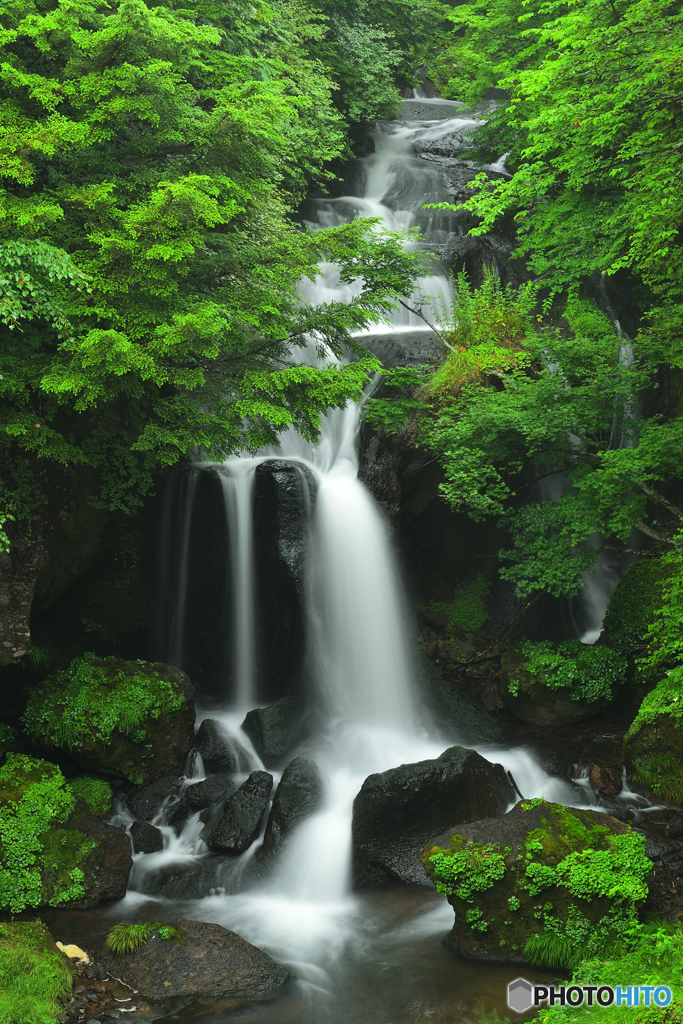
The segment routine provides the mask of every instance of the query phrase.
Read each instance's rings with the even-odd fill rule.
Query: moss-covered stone
[[[449,942],[460,954],[492,961],[529,962],[533,937],[549,932],[559,934],[568,945],[598,951],[616,929],[623,928],[647,894],[646,879],[652,866],[644,853],[644,838],[616,819],[597,813],[536,800],[519,802],[508,814],[460,826],[423,848],[421,859],[427,873],[453,906],[456,918]]]
[[[141,784],[182,769],[193,738],[194,710],[194,690],[187,676],[178,669],[167,665],[124,661],[114,658],[102,659],[87,655],[73,661],[67,669],[51,677],[31,695],[23,722],[29,734],[47,749],[54,747],[70,751],[85,770]]]
[[[57,765],[22,755],[10,754],[6,763],[0,770],[0,908],[15,913],[28,908],[63,905],[89,907],[124,894],[127,876],[131,863],[129,842],[123,832],[92,817],[84,804],[79,804]]]
[[[660,558],[650,558],[635,562],[629,567],[613,592],[603,623],[603,628],[609,636],[611,642],[627,648],[637,647],[641,644],[647,633],[648,628],[654,620],[655,611],[661,606],[663,585],[672,573],[672,567]]]
[[[558,645],[548,641],[537,642],[524,642],[519,649],[503,655],[501,669],[502,695],[506,705],[518,719],[532,724],[543,726],[562,726],[594,714],[606,706],[616,690],[626,680],[627,662],[623,655],[606,647],[595,647],[575,641],[568,641]]]
[[[65,1009],[72,987],[74,970],[69,960],[56,946],[46,927],[37,920],[0,924],[0,1024],[19,1024],[19,1022],[49,1024],[58,1020]]]

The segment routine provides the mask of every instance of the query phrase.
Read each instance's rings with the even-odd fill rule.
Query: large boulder
[[[683,704],[681,697],[683,670],[679,668],[670,671],[644,699],[636,717],[625,736],[623,749],[624,757],[628,768],[637,783],[648,788],[657,799],[681,805],[683,801]]]
[[[0,833],[3,838],[0,847],[0,910],[13,913],[42,906],[63,906],[90,908],[109,900],[123,897],[132,860],[129,839],[123,831],[94,817],[72,791],[56,765],[20,754],[10,754],[5,765],[0,770]]]
[[[211,775],[201,782],[186,786],[178,800],[170,803],[164,817],[165,823],[174,826],[177,831],[182,828],[189,817],[193,814],[204,809],[223,804],[238,788],[236,783],[227,775]]]
[[[194,741],[195,747],[201,756],[205,771],[209,773],[231,773],[248,770],[248,764],[244,750],[237,744],[220,722],[214,719],[204,719],[200,725]]]
[[[274,991],[288,979],[288,972],[265,953],[235,933],[216,924],[180,919],[171,922],[174,934],[167,938],[161,937],[169,932],[169,928],[153,928],[148,939],[133,952],[117,956],[105,948],[96,957],[113,976],[120,979],[146,999],[156,1001],[180,997],[207,996],[259,997]]]
[[[275,794],[266,827],[263,844],[259,853],[260,857],[269,857],[280,850],[297,827],[310,815],[318,809],[322,800],[322,781],[319,769],[315,762],[305,757],[297,757],[285,768]]]
[[[645,838],[618,820],[598,812],[574,809],[536,799],[518,803],[509,813],[455,826],[425,846],[421,855],[423,866],[439,891],[446,894],[455,911],[455,925],[447,942],[461,955],[495,962],[540,963],[550,967],[567,967],[577,959],[598,955],[605,944],[636,922],[635,908],[645,899],[651,864],[645,854]]]
[[[164,805],[179,797],[182,786],[182,779],[176,775],[167,775],[156,779],[148,785],[136,789],[128,795],[127,800],[128,806],[136,819],[150,821],[160,813]]]
[[[505,742],[506,736],[502,725],[487,709],[483,707],[469,694],[442,675],[433,663],[423,656],[419,662],[419,681],[424,700],[434,719],[446,733],[464,744],[499,744]]]
[[[367,778],[354,802],[352,831],[353,839],[354,885],[359,887],[397,880],[416,885],[430,885],[420,860],[420,852],[428,836],[443,830],[445,820],[473,821],[482,816],[502,813],[514,799],[514,792],[501,765],[489,762],[475,751],[455,745],[445,751],[439,758],[401,766]]]
[[[219,816],[208,814],[201,838],[213,850],[234,855],[244,852],[258,836],[264,815],[268,805],[274,777],[264,771],[254,771],[242,785],[225,803]]]
[[[547,640],[536,643],[524,642],[520,649],[503,655],[501,666],[501,694],[507,708],[520,720],[540,727],[559,727],[588,717],[603,709],[612,698],[616,689],[626,680],[627,662],[623,655],[607,647],[586,645],[576,641],[566,641],[557,645]]]
[[[276,767],[281,764],[287,753],[302,736],[302,718],[299,703],[292,697],[284,697],[268,707],[255,709],[248,712],[242,725],[243,731],[249,736],[256,751],[266,767]]]
[[[142,853],[147,854],[159,852],[163,849],[163,834],[159,829],[147,822],[138,820],[132,823],[129,832],[133,847],[134,853]]]
[[[167,665],[125,661],[86,655],[74,660],[68,668],[51,677],[31,694],[24,718],[25,727],[33,739],[47,748],[57,747],[70,752],[84,769],[109,777],[124,778],[137,784],[146,783],[160,776],[182,771],[193,740],[194,706],[194,688],[182,670]]]

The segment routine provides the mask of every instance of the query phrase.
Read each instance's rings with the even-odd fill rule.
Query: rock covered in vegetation
[[[93,817],[84,803],[78,801],[56,765],[23,755],[12,754],[0,771],[0,834],[3,838],[0,857],[0,908],[15,913],[28,908],[67,905],[86,909],[125,895],[127,877],[131,866],[130,844],[124,832]]]
[[[270,706],[252,710],[246,715],[242,728],[252,741],[254,748],[267,767],[275,767],[280,764],[287,753],[302,736],[300,708],[295,698],[288,696],[280,699]]]
[[[134,821],[129,830],[134,853],[142,853],[147,854],[161,851],[163,848],[163,836],[160,830],[146,821]]]
[[[175,919],[165,931],[177,933],[163,939],[157,927],[133,952],[117,955],[106,949],[97,956],[111,974],[121,979],[147,999],[155,1001],[182,996],[262,996],[279,988],[288,978],[287,972],[266,954],[235,933],[215,924],[179,919]]]
[[[589,716],[604,708],[626,677],[627,663],[623,655],[607,647],[586,645],[576,641],[569,641],[556,645],[549,641],[522,643],[520,650],[503,655],[501,669],[502,695],[506,705],[517,718],[530,724],[553,727],[567,724]]]
[[[424,868],[440,892],[446,894],[455,911],[455,924],[448,943],[462,955],[498,962],[544,962],[550,966],[567,966],[579,950],[582,956],[599,955],[601,949],[635,921],[635,909],[645,899],[651,863],[645,854],[645,838],[614,818],[596,812],[567,808],[538,799],[520,802],[507,814],[456,826],[424,847],[421,857]]]
[[[213,850],[236,855],[245,851],[258,836],[271,793],[273,778],[268,772],[254,771],[242,785],[224,804],[221,812],[217,815],[212,815],[207,811],[206,823],[201,837]]]
[[[67,669],[56,674],[31,695],[24,718],[27,731],[38,742],[71,751],[83,768],[111,777],[122,777],[139,784],[182,769],[193,738],[194,708],[194,689],[187,676],[178,669],[167,665],[124,661],[113,658],[102,659],[87,655],[73,661]]]
[[[683,718],[683,670],[679,668],[670,671],[644,699],[637,715],[624,738],[624,758],[637,783],[646,786],[660,799],[683,805],[683,729],[681,725]]]
[[[283,772],[274,797],[265,832],[261,856],[268,856],[277,852],[285,843],[294,830],[311,814],[317,810],[322,800],[322,781],[319,769],[316,763],[308,758],[301,756],[290,762]]]
[[[359,886],[376,884],[391,880],[398,880],[417,885],[430,884],[420,861],[420,852],[428,836],[443,830],[446,820],[473,821],[480,817],[502,813],[515,796],[501,764],[492,764],[475,751],[455,745],[442,753],[439,758],[401,766],[366,778],[353,806],[353,823],[354,885]]]
[[[247,765],[243,760],[243,756],[235,744],[230,742],[230,737],[219,721],[212,719],[204,719],[200,725],[195,738],[194,744],[201,757],[206,771],[213,773],[231,773],[246,769]]]

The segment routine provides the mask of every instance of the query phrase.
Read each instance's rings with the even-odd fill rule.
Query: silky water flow
[[[319,444],[313,447],[292,431],[284,435],[281,447],[255,458],[230,459],[220,470],[231,548],[238,553],[231,571],[233,626],[237,638],[234,706],[202,715],[220,720],[241,756],[240,781],[262,764],[240,726],[246,711],[255,705],[254,556],[251,548],[254,469],[267,458],[299,462],[316,481],[308,551],[308,661],[316,692],[320,732],[306,742],[305,753],[319,764],[325,788],[322,808],[301,825],[268,877],[257,883],[240,882],[261,840],[216,876],[204,898],[179,904],[156,898],[151,914],[174,911],[233,929],[290,968],[294,979],[283,995],[213,1019],[300,1024],[407,1024],[416,1020],[474,1022],[476,1005],[505,1012],[504,991],[516,968],[461,963],[440,943],[452,925],[452,911],[444,898],[428,890],[396,886],[361,895],[351,892],[351,818],[354,798],[368,774],[437,756],[459,737],[441,734],[420,707],[400,582],[386,522],[357,475],[360,407],[350,406],[325,416]],[[318,201],[317,224],[329,225],[360,216],[378,216],[389,228],[420,226],[427,248],[445,241],[454,227],[447,213],[421,210],[424,203],[448,198],[440,166],[411,154],[416,140],[435,140],[473,125],[476,119],[459,115],[457,104],[419,100],[404,102],[405,121],[379,126],[373,155],[358,161],[360,195]],[[136,856],[129,894],[115,913],[124,917],[150,900],[150,879],[179,862],[200,870],[208,863],[198,815],[191,816],[179,837],[165,821],[163,808],[157,819],[164,834],[164,851]],[[527,749],[480,748],[481,754],[511,770],[522,793],[586,806],[596,800],[586,781],[581,788],[547,774]],[[420,281],[416,303],[431,297],[430,313],[436,321],[451,301],[448,277],[435,256],[429,273]],[[389,328],[382,328],[382,342],[414,345],[434,339],[417,317],[400,309]],[[323,267],[315,284],[307,284],[307,298],[317,302],[348,298],[352,286],[341,285],[333,267]],[[196,756],[188,767],[187,787],[204,776]],[[116,823],[128,824],[132,819],[121,809]],[[179,1011],[168,1019],[195,1020]]]

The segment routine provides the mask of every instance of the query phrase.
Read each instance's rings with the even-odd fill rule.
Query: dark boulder
[[[500,722],[471,696],[452,682],[444,678],[433,663],[423,656],[419,661],[419,681],[425,702],[434,719],[448,735],[458,739],[462,744],[495,744],[505,742],[505,732]]]
[[[614,767],[594,763],[589,767],[588,777],[591,784],[597,792],[606,796],[616,796],[623,790],[623,782],[621,772]]]
[[[465,822],[484,816],[503,813],[515,796],[501,765],[491,763],[474,751],[454,745],[436,759],[401,766],[367,778],[354,802],[352,832],[353,836],[354,886],[359,887],[398,880],[415,885],[428,885],[429,881],[421,864],[419,855],[427,837],[448,827],[435,823],[456,819]]]
[[[246,716],[242,726],[243,731],[249,736],[257,753],[267,767],[275,767],[282,762],[287,753],[302,736],[302,717],[298,702],[292,697],[284,697],[268,707],[251,710]]]
[[[179,795],[182,783],[179,776],[169,775],[157,779],[149,785],[133,791],[127,798],[128,806],[137,819],[149,821],[159,814],[165,802]]]
[[[135,821],[130,828],[130,834],[133,845],[133,849],[134,853],[142,853],[147,854],[161,851],[163,848],[163,837],[161,831],[152,825],[145,821]]]
[[[59,839],[60,829],[50,833],[46,845],[51,842],[55,858],[47,869],[46,877],[50,875],[51,869],[60,863],[60,855],[63,860],[58,871],[70,872],[77,866],[84,872],[83,885],[85,892],[82,897],[68,903],[70,907],[76,909],[90,909],[106,902],[123,898],[126,893],[128,876],[132,865],[131,849],[129,838],[123,830],[82,812],[83,805],[79,805],[72,816],[63,827],[64,841]],[[74,849],[76,844],[82,842],[84,837],[90,847],[83,861],[69,861],[69,850]],[[45,859],[50,864],[50,857]]]
[[[175,919],[171,925],[180,932],[177,938],[161,938],[157,931],[132,953],[116,956],[106,949],[99,951],[97,958],[111,974],[138,992],[143,998],[153,1001],[192,996],[215,996],[255,997],[266,995],[281,986],[288,978],[287,972],[266,954],[235,933],[216,924],[180,919]]]
[[[263,818],[269,802],[273,779],[270,774],[262,771],[255,771],[225,803],[220,817],[216,821],[212,816],[208,817],[201,837],[212,850],[236,855],[245,851],[258,836]]]
[[[266,857],[277,852],[300,823],[317,810],[322,800],[322,782],[319,769],[315,762],[305,757],[297,757],[285,768],[274,797],[264,836],[264,841],[258,856]]]
[[[224,775],[210,775],[201,782],[188,786],[185,792],[185,798],[190,812],[196,812],[210,806],[220,800],[226,800],[236,791],[237,785],[228,777]]]
[[[195,738],[195,746],[202,758],[205,771],[212,773],[232,773],[248,769],[244,752],[218,721],[211,719],[204,719],[201,724]]]

